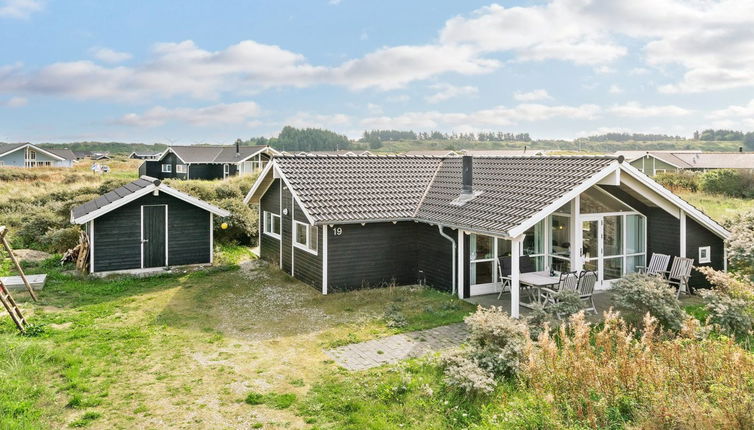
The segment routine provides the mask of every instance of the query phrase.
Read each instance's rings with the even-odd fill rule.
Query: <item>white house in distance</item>
[[[18,167],[22,168],[39,167],[72,167],[75,162],[76,158],[75,154],[68,149],[52,149],[42,148],[30,143],[8,144],[4,144],[0,143],[0,167]]]

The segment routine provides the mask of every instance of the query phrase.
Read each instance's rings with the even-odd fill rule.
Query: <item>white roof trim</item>
[[[274,168],[278,175],[283,181],[287,185],[288,189],[292,196],[295,201],[296,201],[306,217],[311,226],[315,224],[313,219],[309,213],[306,207],[304,206],[293,188],[282,171],[276,163],[268,163],[270,164],[274,164]]]
[[[173,147],[168,147],[159,157],[156,161],[162,161],[163,158],[170,152],[171,152],[176,155],[176,157],[180,160],[185,164],[189,164],[178,155],[172,148]]]
[[[280,153],[272,148],[268,146],[264,147],[263,147],[257,151],[250,155],[236,162],[236,163],[240,163],[245,161],[252,157],[253,157],[261,153],[264,153],[268,155],[279,155]]]
[[[250,190],[244,198],[243,203],[248,205],[251,199],[255,193],[261,185],[264,179],[269,173],[273,169],[274,160],[269,162],[258,176],[255,182]]]
[[[26,143],[16,148],[1,154],[0,155],[0,156],[4,156],[11,153],[16,152],[16,151],[24,148],[31,147],[35,149],[36,150],[58,159],[58,160],[63,161],[67,159],[65,158],[60,156],[52,153],[42,148],[38,147],[33,144],[29,143]]]
[[[508,237],[517,237],[562,206],[569,202],[574,198],[591,187],[598,184],[601,180],[618,170],[620,165],[617,160],[596,173],[590,178],[580,184],[567,193],[563,195],[555,201],[541,210],[536,214],[530,217],[518,226],[509,230]]]
[[[638,170],[629,164],[623,163],[619,167],[625,172],[660,195],[681,208],[686,214],[723,239],[728,239],[730,232],[701,211],[685,201]]]
[[[97,218],[144,196],[155,190],[163,191],[167,194],[210,212],[221,217],[226,217],[230,215],[230,212],[193,197],[160,183],[159,186],[152,184],[140,190],[89,213],[78,218],[74,218],[71,214],[71,222],[77,224],[83,224]]]
[[[78,218],[74,218],[71,212],[71,222],[77,224],[83,224],[99,217],[107,213],[133,201],[143,196],[148,194],[157,188],[154,184],[150,184],[150,185],[125,197],[119,199],[111,203]]]

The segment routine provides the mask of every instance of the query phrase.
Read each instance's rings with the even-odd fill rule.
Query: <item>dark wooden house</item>
[[[598,288],[609,288],[612,282],[646,264],[654,252],[695,259],[695,265],[708,265],[721,270],[726,268],[724,239],[730,234],[713,220],[618,157],[574,156],[507,157],[347,156],[276,156],[260,175],[244,202],[259,203],[261,257],[280,266],[282,270],[325,293],[381,285],[425,283],[463,298],[496,292],[500,281],[498,266],[502,257],[529,256],[538,271],[556,267],[569,271],[594,270],[599,275]],[[513,315],[518,315],[518,275],[512,276],[511,299]],[[691,283],[698,286],[706,281],[695,271]]]
[[[139,168],[139,174],[162,179],[172,178],[181,179],[203,179],[207,180],[222,179],[232,176],[250,174],[264,168],[272,156],[279,153],[268,146],[242,146],[237,142],[234,146],[172,146],[159,154],[155,160],[146,160]]]
[[[136,270],[159,267],[198,264],[210,264],[213,260],[213,216],[227,217],[229,212],[169,187],[156,178],[142,177],[141,178],[71,210],[71,222],[85,226],[90,242],[90,269],[91,273]]]

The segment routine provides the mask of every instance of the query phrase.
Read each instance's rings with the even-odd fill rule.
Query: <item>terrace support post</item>
[[[520,318],[520,263],[519,263],[521,252],[521,246],[525,235],[521,235],[511,240],[511,283],[510,287],[511,293],[511,317],[516,318]]]
[[[39,300],[38,299],[35,293],[18,261],[13,253],[12,249],[6,238],[7,230],[6,226],[0,226],[0,240],[5,249],[8,253],[12,262],[14,263],[15,267],[31,296],[35,302]]]

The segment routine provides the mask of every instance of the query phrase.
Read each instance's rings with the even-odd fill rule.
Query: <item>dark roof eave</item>
[[[444,227],[463,230],[467,232],[497,237],[510,238],[509,232],[505,231],[496,231],[480,229],[472,226],[449,223],[424,218],[407,217],[391,218],[352,220],[316,220],[313,225],[340,225],[363,224],[377,223],[396,222],[414,222],[435,225],[441,225]]]

